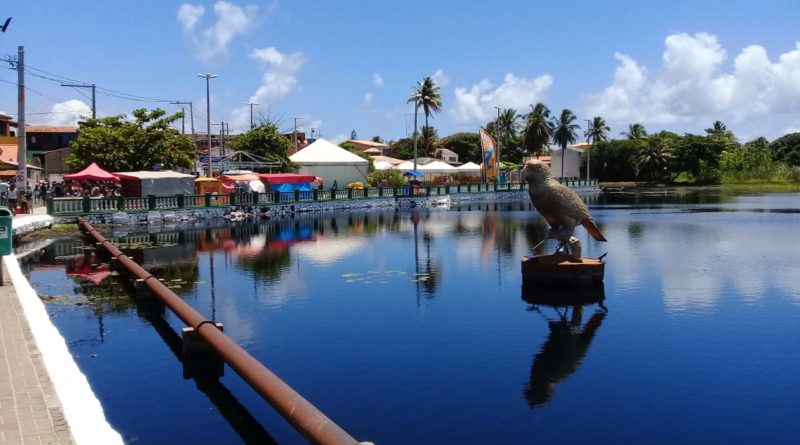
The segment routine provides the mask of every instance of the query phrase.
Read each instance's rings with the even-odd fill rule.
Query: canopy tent
[[[396,168],[392,164],[386,161],[376,161],[372,163],[374,164],[373,165],[376,170],[384,170]]]
[[[481,170],[481,166],[472,162],[467,163],[457,167],[456,168],[459,172],[468,173],[479,173]]]
[[[403,176],[412,177],[420,177],[424,176],[424,173],[421,172],[416,170],[410,170],[403,173]]]
[[[457,171],[455,167],[451,166],[451,165],[441,161],[435,161],[418,167],[418,170],[424,173],[454,173]]]
[[[336,181],[340,184],[346,184],[354,182],[367,182],[367,174],[369,161],[358,156],[324,139],[319,139],[288,158],[293,162],[299,165],[299,174],[316,176],[324,178],[330,183]]]
[[[395,168],[396,168],[403,171],[414,170],[414,165],[413,161],[405,161],[395,166]],[[417,167],[421,166],[417,163]]]
[[[252,173],[245,173],[241,174],[229,174],[223,175],[219,178],[222,183],[222,187],[223,193],[230,193],[255,192],[262,193],[266,192],[266,189],[258,174]]]
[[[270,186],[270,189],[274,191],[284,192],[301,191],[312,191],[314,182],[322,182],[321,178],[311,175],[304,175],[289,173],[280,173],[278,174],[258,174],[259,178]]]
[[[123,195],[142,197],[152,195],[161,196],[194,194],[195,190],[195,177],[192,175],[180,173],[173,171],[167,170],[165,171],[151,171],[119,172],[115,174],[121,182]]]
[[[120,182],[121,179],[101,168],[94,162],[83,170],[77,173],[64,175],[64,180],[85,180],[108,181]]]
[[[319,178],[313,175],[305,175],[290,173],[278,173],[274,174],[258,174],[258,176],[261,180],[266,181],[273,185],[281,184],[304,183],[310,183],[318,180]]]

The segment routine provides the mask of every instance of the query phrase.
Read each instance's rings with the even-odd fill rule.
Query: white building
[[[367,180],[369,161],[358,156],[324,139],[318,139],[288,158],[293,162],[299,165],[299,174],[319,176],[324,179],[326,188],[331,186],[335,179],[340,190],[348,183],[357,181],[367,184]]]

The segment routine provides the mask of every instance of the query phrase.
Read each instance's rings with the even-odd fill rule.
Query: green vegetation
[[[132,111],[133,120],[125,120],[126,115],[121,115],[96,119],[92,118],[79,122],[78,137],[69,144],[75,150],[65,159],[65,163],[74,170],[80,170],[95,162],[103,168],[112,171],[128,171],[162,169],[171,169],[181,167],[189,168],[194,165],[196,157],[196,149],[191,139],[169,125],[183,117],[183,113],[176,113],[165,117],[166,113],[162,108],[149,111],[143,108]]]
[[[288,158],[288,154],[292,144],[290,140],[284,136],[280,134],[276,125],[268,122],[255,127],[249,131],[235,136],[231,142],[231,146],[234,150],[247,152],[267,159],[267,160],[281,163],[280,167],[282,171],[290,171],[296,167]]]
[[[387,169],[385,170],[373,170],[368,175],[368,183],[370,187],[376,187],[381,186],[383,180],[384,187],[401,187],[407,182],[403,176],[401,171],[394,169]]]

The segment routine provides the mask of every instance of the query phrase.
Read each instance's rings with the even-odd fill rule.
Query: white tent
[[[169,196],[179,194],[190,195],[195,193],[195,176],[168,170],[163,171],[151,171],[117,172],[113,174],[120,178],[123,195],[128,196],[137,196],[144,197],[149,195],[164,196]]]
[[[359,181],[367,184],[368,161],[324,139],[317,139],[316,141],[289,157],[291,161],[299,165],[299,174],[312,175],[324,178],[326,185],[332,185],[334,180],[338,182],[340,188],[351,182]]]
[[[396,168],[391,163],[384,161],[376,161],[372,163],[374,164],[373,165],[376,170],[384,170]]]
[[[428,164],[420,166],[418,164],[418,170],[423,172],[430,173],[454,173],[457,171],[455,167],[451,166],[451,165],[441,161],[435,161]]]
[[[414,165],[413,161],[405,161],[401,163],[394,167],[402,171],[410,171],[414,169]],[[421,164],[417,164],[417,168],[421,167]]]
[[[466,173],[479,173],[481,170],[481,166],[472,162],[467,163],[457,167],[456,168],[459,172]]]

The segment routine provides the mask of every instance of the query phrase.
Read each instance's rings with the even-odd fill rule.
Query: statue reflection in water
[[[575,289],[544,287],[523,287],[522,299],[531,304],[529,310],[539,313],[548,322],[549,334],[546,341],[532,360],[530,379],[524,389],[524,395],[530,408],[543,407],[553,395],[557,384],[564,381],[578,369],[595,335],[607,313],[607,308],[603,305],[604,289],[602,284],[598,287]],[[584,308],[597,304],[596,308],[585,324],[583,324]],[[555,317],[546,315],[554,311]]]

